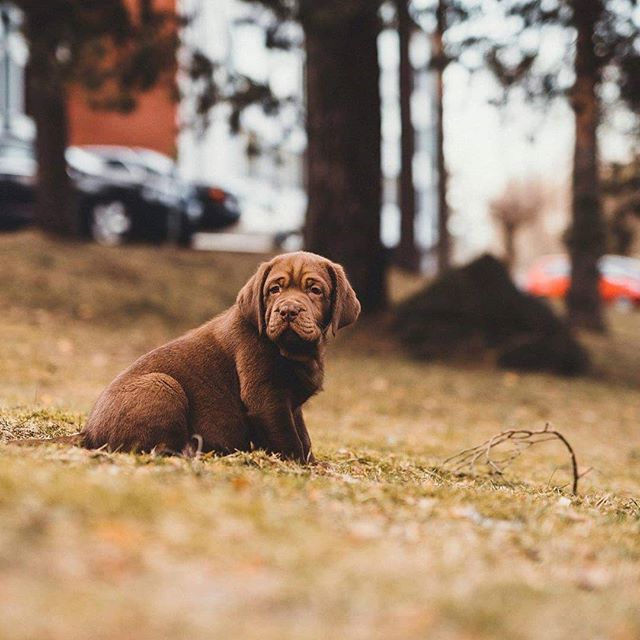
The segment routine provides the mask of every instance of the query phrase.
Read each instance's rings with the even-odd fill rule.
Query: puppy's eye
[[[281,289],[280,285],[276,284],[273,284],[269,289],[269,293],[272,294],[276,294],[280,292],[282,290]]]
[[[323,292],[322,291],[321,287],[320,287],[316,285],[312,285],[309,289],[310,292],[316,295],[322,295]]]

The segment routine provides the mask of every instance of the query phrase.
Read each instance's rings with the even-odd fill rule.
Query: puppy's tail
[[[85,446],[86,435],[82,432],[50,438],[44,438],[22,439],[8,441],[8,444],[20,446],[33,446],[45,444],[64,444],[81,447]]]

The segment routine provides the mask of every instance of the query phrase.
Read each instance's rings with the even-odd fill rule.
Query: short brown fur
[[[303,403],[321,389],[324,375],[323,356],[327,334],[356,321],[360,311],[360,305],[340,266],[314,254],[299,252],[279,256],[263,264],[242,289],[232,307],[195,330],[143,356],[117,377],[100,395],[90,415],[83,434],[85,447],[127,451],[191,452],[195,449],[225,453],[257,447],[301,462],[312,461],[311,443],[301,410]]]

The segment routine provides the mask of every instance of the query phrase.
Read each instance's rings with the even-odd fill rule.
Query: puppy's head
[[[237,303],[243,316],[278,346],[283,355],[296,359],[312,352],[330,328],[334,334],[339,329],[355,322],[360,312],[360,304],[341,266],[315,254],[304,252],[280,255],[269,262],[263,263],[239,293]]]

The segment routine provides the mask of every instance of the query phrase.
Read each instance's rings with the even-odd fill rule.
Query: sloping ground
[[[253,259],[150,249],[108,251],[85,245],[78,254],[28,235],[0,239],[0,255],[8,245],[12,252],[8,270],[23,277],[24,292],[0,280],[0,303],[11,311],[0,318],[0,638],[14,639],[303,638],[590,638],[634,639],[640,636],[640,439],[639,316],[612,315],[612,335],[590,339],[595,375],[574,379],[409,361],[375,338],[379,327],[365,325],[332,347],[325,392],[310,403],[307,419],[321,465],[308,469],[256,454],[194,460],[99,453],[61,446],[16,447],[8,439],[74,432],[82,424],[93,399],[107,381],[138,354],[184,329],[197,317],[226,304],[253,266]],[[508,427],[541,427],[549,420],[574,445],[581,468],[592,467],[575,499],[567,493],[568,461],[562,448],[552,443],[527,451],[505,476],[454,476],[443,469],[443,459]],[[159,305],[158,314],[122,303],[133,295],[101,272],[98,288],[113,301],[113,319],[108,322],[76,314],[77,305],[93,299],[93,289],[82,277],[97,260],[137,273],[136,294]],[[33,268],[39,252],[54,257],[55,270]],[[57,294],[35,287],[39,278]]]
[[[0,254],[2,261],[2,277],[0,281],[0,302],[5,313],[15,311],[32,311],[34,318],[53,315],[103,326],[126,328],[133,322],[147,322],[175,331],[182,331],[201,323],[234,302],[238,284],[248,279],[260,257],[196,252],[170,247],[155,250],[149,247],[106,248],[87,243],[71,244],[54,243],[33,232],[0,236]]]

